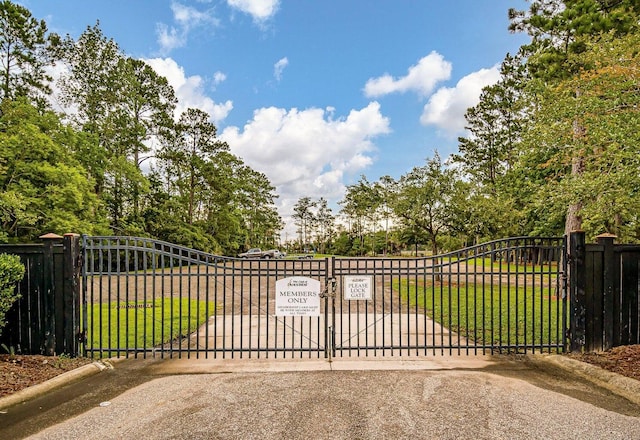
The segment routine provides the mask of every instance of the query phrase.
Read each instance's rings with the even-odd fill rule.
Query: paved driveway
[[[0,431],[0,438],[17,438],[34,433],[34,439],[280,439],[383,439],[406,438],[442,439],[640,439],[640,408],[626,400],[560,370],[544,369],[509,359],[435,357],[427,359],[392,361],[356,361],[339,360],[330,364],[323,361],[204,361],[184,360],[154,361],[125,361],[110,373],[100,374],[30,404],[31,421],[14,411],[14,416],[25,420],[10,427],[14,437],[6,437],[8,427]]]

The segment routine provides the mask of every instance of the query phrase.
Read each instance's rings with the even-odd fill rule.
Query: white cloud
[[[422,96],[427,96],[433,91],[438,82],[444,81],[449,79],[451,74],[451,63],[445,60],[443,56],[434,51],[428,55],[419,60],[417,64],[410,67],[406,76],[398,78],[395,78],[388,74],[375,78],[369,79],[365,85],[364,92],[367,97],[377,97],[386,95],[391,93],[412,91],[417,93]]]
[[[177,48],[185,46],[188,40],[188,36],[191,30],[200,26],[207,25],[217,27],[220,22],[208,12],[203,12],[193,8],[174,1],[171,5],[175,26],[169,26],[164,23],[158,23],[156,26],[157,39],[161,49],[161,53],[165,54]]]
[[[178,116],[185,110],[190,107],[200,109],[208,113],[214,123],[218,123],[226,118],[233,107],[232,101],[228,100],[223,103],[217,103],[204,94],[204,86],[205,82],[202,77],[196,75],[187,77],[183,68],[170,58],[156,58],[144,60],[160,75],[166,77],[169,83],[175,90],[178,100],[178,104],[176,110],[176,116]],[[214,82],[222,78],[216,74],[214,77]]]
[[[213,77],[214,85],[217,85],[225,81],[227,77],[223,72],[218,71],[214,73]]]
[[[284,57],[279,60],[274,66],[274,76],[278,82],[279,81],[281,80],[282,74],[285,68],[288,66],[289,62],[287,57]]]
[[[237,127],[227,127],[219,137],[229,144],[232,152],[242,158],[246,164],[268,176],[280,197],[278,201],[280,214],[287,219],[298,199],[305,196],[316,198],[322,197],[334,203],[343,196],[345,187],[344,181],[347,177],[356,175],[372,163],[375,150],[373,138],[390,132],[389,120],[381,114],[378,102],[371,102],[368,106],[359,110],[352,110],[347,117],[333,119],[332,110],[313,108],[302,110],[270,107],[256,110],[252,119],[241,129]]]
[[[280,0],[226,0],[229,6],[247,14],[251,15],[256,22],[263,22],[275,15],[279,7]]]
[[[494,84],[500,80],[499,66],[497,65],[489,69],[482,69],[466,76],[459,80],[455,87],[451,88],[443,87],[435,92],[424,107],[420,120],[423,125],[435,125],[446,135],[454,137],[463,133],[466,122],[464,116],[467,109],[477,104],[483,87]]]

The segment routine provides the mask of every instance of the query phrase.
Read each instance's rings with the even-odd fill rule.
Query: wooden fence
[[[0,336],[0,342],[17,353],[54,355],[63,353],[75,356],[80,353],[81,337],[81,297],[80,293],[81,265],[80,238],[74,234],[68,234],[63,237],[49,234],[41,237],[42,244],[0,245],[0,253],[5,253],[18,255],[25,267],[25,275],[18,288],[21,297],[14,305],[7,315],[7,325]]]
[[[636,344],[640,343],[639,323],[640,311],[639,305],[640,287],[640,245],[630,245],[614,244],[615,236],[606,234],[598,237],[597,244],[586,244],[584,232],[574,232],[570,234],[569,249],[570,322],[570,350],[575,351],[599,351],[622,345]]]

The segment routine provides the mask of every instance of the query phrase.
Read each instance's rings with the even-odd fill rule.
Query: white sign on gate
[[[275,311],[276,316],[320,316],[320,281],[311,278],[298,276],[281,279],[276,281],[276,288]]]
[[[356,276],[344,276],[343,278],[344,300],[370,300],[372,297],[372,276],[366,276],[358,275]]]

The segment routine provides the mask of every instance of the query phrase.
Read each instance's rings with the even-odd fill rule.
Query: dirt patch
[[[586,353],[572,353],[569,356],[580,361],[596,365],[606,370],[628,377],[640,380],[640,345],[628,345],[613,348],[604,352]]]
[[[11,394],[33,385],[43,382],[67,371],[72,370],[86,364],[93,362],[93,359],[83,358],[72,358],[61,356],[21,355],[12,355],[4,354],[0,356],[0,397]]]

